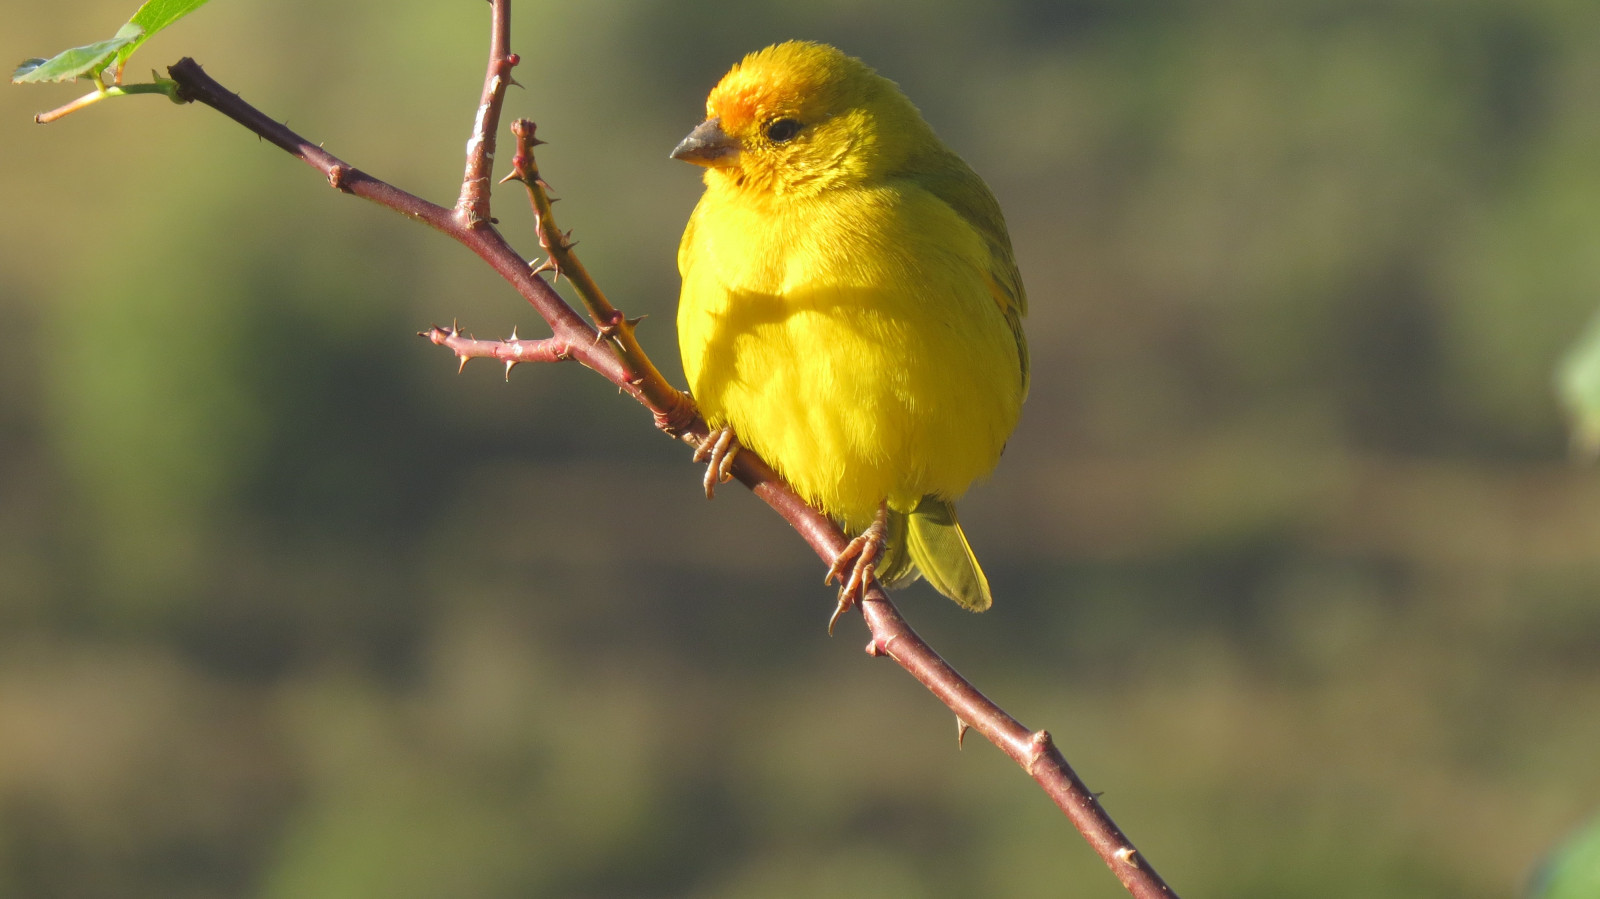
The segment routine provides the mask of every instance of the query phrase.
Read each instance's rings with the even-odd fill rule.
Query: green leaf
[[[138,40],[140,33],[137,27],[124,26],[114,38],[66,50],[47,60],[28,59],[16,68],[11,79],[13,83],[39,83],[68,81],[99,73],[122,50]]]
[[[1573,445],[1580,452],[1590,457],[1600,455],[1600,315],[1597,315],[1563,361],[1557,374],[1557,388],[1571,423]]]
[[[134,51],[153,35],[202,6],[208,0],[147,0],[111,39],[69,49],[47,60],[29,58],[17,67],[12,76],[12,83],[35,83],[69,81],[86,76],[96,76],[114,61],[119,70]]]
[[[1539,873],[1530,894],[1536,899],[1592,899],[1600,895],[1600,819],[1597,819],[1577,834],[1554,854]]]
[[[147,0],[136,12],[124,28],[135,27],[142,30],[142,35],[136,41],[120,49],[117,54],[117,63],[120,67],[140,45],[158,32],[202,6],[208,0]]]

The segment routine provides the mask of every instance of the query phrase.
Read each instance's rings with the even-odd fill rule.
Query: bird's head
[[[898,170],[932,134],[916,109],[894,83],[882,77],[860,61],[826,45],[791,40],[748,55],[722,78],[707,99],[707,118],[678,145],[671,156],[706,168],[708,184],[721,178],[758,192],[809,194],[841,185],[862,183]]]

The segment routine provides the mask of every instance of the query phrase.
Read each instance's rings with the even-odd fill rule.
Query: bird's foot
[[[886,502],[881,504],[872,524],[860,535],[851,540],[835,558],[823,583],[830,584],[837,578],[841,583],[837,606],[828,624],[828,632],[831,636],[836,623],[842,615],[862,599],[876,579],[876,562],[884,550],[888,524],[888,508]]]
[[[707,462],[707,468],[704,480],[704,488],[707,499],[713,499],[716,486],[720,483],[726,483],[732,479],[731,467],[741,447],[731,428],[721,427],[711,431],[697,448],[693,457],[694,462]]]

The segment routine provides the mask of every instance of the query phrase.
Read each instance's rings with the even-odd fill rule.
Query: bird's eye
[[[766,135],[768,139],[776,143],[783,143],[795,137],[802,130],[802,125],[799,121],[789,118],[785,118],[774,121],[766,127]]]

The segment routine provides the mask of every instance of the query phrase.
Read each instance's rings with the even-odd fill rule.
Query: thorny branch
[[[419,334],[436,344],[450,347],[459,357],[459,369],[463,369],[470,358],[493,358],[504,362],[506,379],[509,380],[511,370],[518,364],[532,362],[559,362],[574,358],[577,349],[567,340],[557,337],[534,340],[520,340],[513,329],[511,337],[505,340],[481,340],[463,335],[458,326],[454,325],[447,329],[435,326]]]
[[[549,259],[533,268],[501,237],[488,211],[495,131],[516,55],[509,52],[509,0],[493,0],[493,34],[483,96],[468,145],[462,192],[454,210],[428,202],[351,166],[257,110],[212,79],[189,57],[168,68],[181,100],[204,103],[322,172],[335,189],[359,196],[435,228],[473,250],[525,298],[552,329],[551,337],[535,340],[483,341],[464,336],[456,327],[421,332],[434,343],[448,347],[463,361],[480,356],[500,359],[509,368],[521,362],[577,360],[618,386],[652,412],[658,427],[694,446],[705,440],[709,430],[690,398],[667,383],[633,339],[633,324],[610,305],[571,253],[571,242],[555,228],[546,191],[530,152],[537,143],[531,122],[514,124],[520,147],[510,178],[525,183],[539,220],[539,233]],[[860,605],[871,636],[867,653],[892,658],[956,713],[961,729],[974,728],[1019,764],[1067,815],[1132,896],[1142,899],[1175,895],[1121,831],[1068,764],[1046,731],[1030,731],[965,680],[914,632],[882,589],[874,585]],[[731,473],[789,522],[825,562],[833,560],[849,541],[834,522],[805,503],[756,453],[746,450],[736,457]],[[587,325],[541,276],[548,269],[574,278],[596,325]]]
[[[524,184],[534,211],[540,244],[548,257],[532,269],[536,274],[551,270],[557,278],[565,275],[578,293],[600,334],[614,343],[626,364],[637,373],[636,385],[650,407],[679,411],[692,408],[692,403],[660,373],[637,342],[634,329],[641,319],[629,319],[613,306],[573,251],[575,244],[568,233],[561,232],[555,223],[548,185],[540,176],[532,149],[543,143],[536,136],[536,125],[528,119],[518,119],[510,126],[517,143],[512,172],[501,181],[519,181]],[[678,422],[664,426],[670,433]]]

